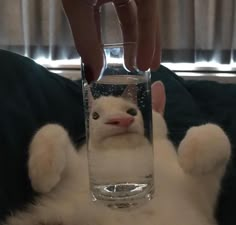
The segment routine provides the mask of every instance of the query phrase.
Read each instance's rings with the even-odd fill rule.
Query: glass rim
[[[111,47],[116,48],[114,47],[118,48],[116,47],[120,48],[118,47],[124,47],[126,45],[136,45],[136,42],[123,42],[125,43],[120,42],[119,43],[115,43],[105,44],[100,45],[104,48],[113,48]]]

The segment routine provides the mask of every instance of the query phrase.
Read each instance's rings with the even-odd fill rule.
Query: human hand
[[[156,70],[160,64],[160,41],[157,0],[61,0],[70,24],[75,43],[76,48],[80,55],[84,63],[86,70],[86,78],[89,83],[92,81],[97,79],[103,66],[103,53],[101,39],[99,17],[99,7],[106,2],[113,2],[115,6],[121,26],[123,37],[123,43],[134,42],[137,44],[124,46],[124,50],[125,64],[128,69],[133,67],[136,63],[137,68],[143,71],[149,69]]]

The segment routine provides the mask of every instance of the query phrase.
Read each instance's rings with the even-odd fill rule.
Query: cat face
[[[119,135],[127,133],[136,133],[144,136],[144,125],[142,115],[136,104],[137,100],[136,89],[131,86],[126,88],[121,97],[103,96],[99,98],[94,100],[91,93],[89,95],[90,108],[89,125],[89,136],[90,140],[100,141],[104,139],[112,136]],[[157,112],[153,117],[154,127],[154,133],[162,133],[166,134],[166,127],[161,115],[165,114],[164,113],[165,103],[166,99],[164,85],[160,82],[154,82],[152,85],[152,105],[153,111]],[[164,124],[162,127],[161,124]]]
[[[140,111],[136,105],[131,101],[135,100],[130,98],[128,100],[125,96],[125,91],[121,97],[107,96],[103,96],[97,99],[92,101],[90,112],[89,121],[89,133],[90,137],[89,138],[94,140],[99,141],[112,136],[116,136],[128,133],[135,133],[143,135],[144,133],[144,127],[142,115]]]

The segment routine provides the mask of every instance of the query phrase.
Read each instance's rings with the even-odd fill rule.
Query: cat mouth
[[[134,117],[130,116],[125,116],[127,117],[116,117],[108,119],[105,123],[107,125],[115,126],[116,127],[128,129],[134,122],[135,121]]]
[[[107,122],[104,124],[108,125],[115,126],[119,125],[119,122],[117,121],[113,121],[111,122]]]
[[[132,124],[128,126],[120,126],[119,122],[115,121],[109,121],[109,123],[105,123],[108,129],[109,126],[109,132],[107,132],[107,137],[121,136],[123,135],[134,134],[138,134],[139,132],[139,131],[135,129],[132,125]]]
[[[137,134],[138,132],[131,130],[130,131],[127,127],[127,129],[120,129],[114,132],[111,132],[109,135],[109,137],[116,136],[118,136],[130,134]]]

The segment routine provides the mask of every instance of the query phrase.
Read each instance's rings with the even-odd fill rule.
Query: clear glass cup
[[[100,202],[112,208],[125,208],[138,206],[151,199],[154,192],[153,161],[152,122],[151,93],[150,87],[151,71],[140,71],[136,69],[130,71],[125,67],[124,62],[123,45],[108,45],[104,47],[105,57],[105,64],[99,80],[95,81],[88,85],[85,78],[85,72],[82,65],[83,88],[86,119],[86,133],[88,156],[89,175],[90,187],[93,201]]]

